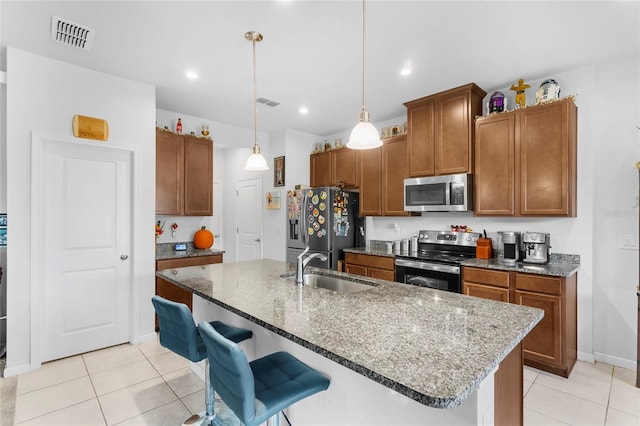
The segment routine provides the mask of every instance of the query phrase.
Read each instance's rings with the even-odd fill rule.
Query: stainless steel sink
[[[375,288],[378,284],[370,283],[365,283],[356,281],[343,277],[320,274],[309,272],[304,274],[304,284],[312,287],[321,288],[342,293],[354,293],[369,290]],[[295,275],[287,275],[282,277],[285,278],[295,280]]]

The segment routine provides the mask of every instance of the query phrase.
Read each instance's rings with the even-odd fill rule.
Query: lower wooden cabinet
[[[219,263],[223,262],[223,254],[213,254],[215,255],[200,256],[176,259],[165,259],[156,261],[156,271],[166,269],[171,269],[192,266],[196,266]],[[161,278],[156,277],[156,283],[155,294],[169,300],[176,302],[186,304],[192,311],[192,293]],[[155,326],[155,330],[159,331],[157,317],[156,315]]]
[[[379,256],[355,253],[345,253],[345,272],[362,276],[393,281],[395,281],[395,269],[394,258],[392,257]]]
[[[544,311],[544,317],[523,341],[524,362],[527,365],[568,378],[577,358],[577,273],[565,278],[515,272],[498,271],[479,268],[463,267],[463,294],[538,308]]]

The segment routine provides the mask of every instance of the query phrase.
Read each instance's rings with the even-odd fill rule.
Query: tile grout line
[[[100,400],[97,394],[97,390],[95,389],[95,385],[93,379],[86,363],[85,357],[83,353],[81,356],[84,367],[89,377],[90,382],[94,392],[96,396],[96,401],[98,404],[105,425],[109,425],[108,424],[102,405]]]

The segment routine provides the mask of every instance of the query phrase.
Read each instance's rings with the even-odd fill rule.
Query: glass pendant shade
[[[368,121],[360,121],[353,129],[351,132],[347,147],[351,149],[361,149],[359,150],[379,148],[383,144],[379,136],[377,129]]]
[[[262,154],[261,155],[260,149],[258,145],[254,145],[253,152],[248,158],[244,169],[252,171],[262,171],[270,169],[267,164],[266,160]]]

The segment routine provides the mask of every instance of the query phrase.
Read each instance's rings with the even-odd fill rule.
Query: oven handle
[[[402,259],[395,259],[395,265],[398,266],[413,268],[431,271],[441,272],[455,274],[460,276],[460,267],[458,266],[439,264],[421,261],[413,261]]]

